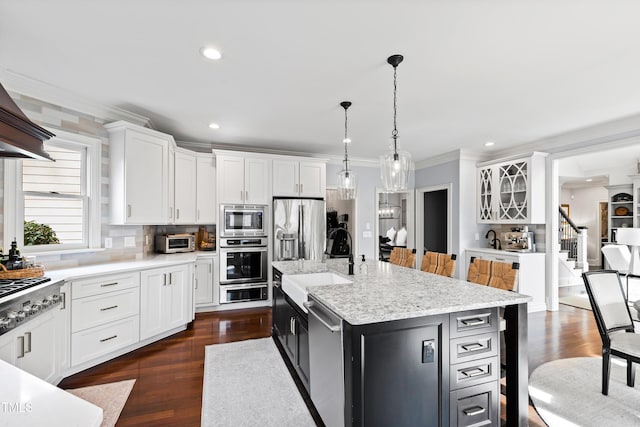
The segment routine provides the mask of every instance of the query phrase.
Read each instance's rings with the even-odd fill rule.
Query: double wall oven
[[[224,223],[220,239],[220,303],[230,303],[267,300],[269,295],[268,278],[268,255],[266,229],[266,206],[230,205],[223,205],[221,209]]]

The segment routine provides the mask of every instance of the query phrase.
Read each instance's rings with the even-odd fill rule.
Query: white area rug
[[[587,294],[582,295],[572,295],[558,298],[559,303],[580,308],[590,310],[592,310]]]
[[[66,391],[103,409],[103,421],[100,427],[111,427],[115,426],[121,412],[135,383],[135,379],[117,382],[66,390]]]
[[[212,345],[206,347],[202,413],[202,427],[246,426],[300,427],[309,426],[316,426],[272,338],[264,338],[238,342]]]
[[[612,358],[610,383],[608,397],[601,394],[602,359],[584,357],[555,360],[539,366],[531,375],[529,381],[529,393],[536,409],[544,421],[551,427],[568,427],[640,426],[640,379],[636,378],[636,388],[631,388],[626,386],[626,363],[616,358]]]

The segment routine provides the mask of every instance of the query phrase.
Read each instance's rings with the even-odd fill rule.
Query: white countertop
[[[0,359],[0,376],[2,383],[6,386],[0,387],[0,427],[87,427],[100,426],[103,418],[103,412],[101,408],[77,397],[5,362]]]
[[[355,262],[354,275],[347,275],[348,263],[347,259],[331,259],[324,263],[309,261],[288,261],[274,262],[273,266],[284,274],[305,274],[326,271],[332,271],[351,280],[352,284],[313,286],[306,287],[308,292],[346,321],[353,325],[373,323],[485,308],[526,303],[533,299],[529,296],[428,273],[415,269],[400,267],[386,262],[376,261],[367,261],[368,274],[360,274],[358,268],[360,261]]]

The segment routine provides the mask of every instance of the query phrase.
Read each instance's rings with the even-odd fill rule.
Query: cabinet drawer
[[[492,357],[455,364],[450,364],[450,390],[455,390],[480,384],[491,381],[498,381],[499,364],[498,356]]]
[[[87,279],[75,280],[72,283],[72,299],[82,298],[96,295],[140,286],[140,273],[133,273],[119,274],[99,276]]]
[[[125,319],[72,334],[71,353],[71,364],[74,366],[99,357],[127,346],[137,343],[139,340],[139,316],[133,316]]]
[[[72,300],[71,322],[72,332],[76,332],[117,320],[139,314],[139,294],[140,290],[136,287],[102,295],[93,296]]]
[[[498,389],[498,381],[487,383],[450,392],[450,427],[456,427],[471,426],[475,427],[486,426],[499,426]]]
[[[450,336],[453,338],[488,332],[497,331],[499,326],[498,317],[498,311],[496,307],[493,308],[452,313],[450,315]]]
[[[452,364],[494,356],[498,355],[498,349],[499,343],[498,336],[498,332],[488,333],[453,339],[450,342],[450,363]]]

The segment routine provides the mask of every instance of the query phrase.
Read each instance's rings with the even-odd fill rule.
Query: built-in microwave
[[[266,206],[262,205],[221,205],[221,217],[223,220],[222,229],[219,234],[223,237],[246,236],[267,236],[266,227]]]

